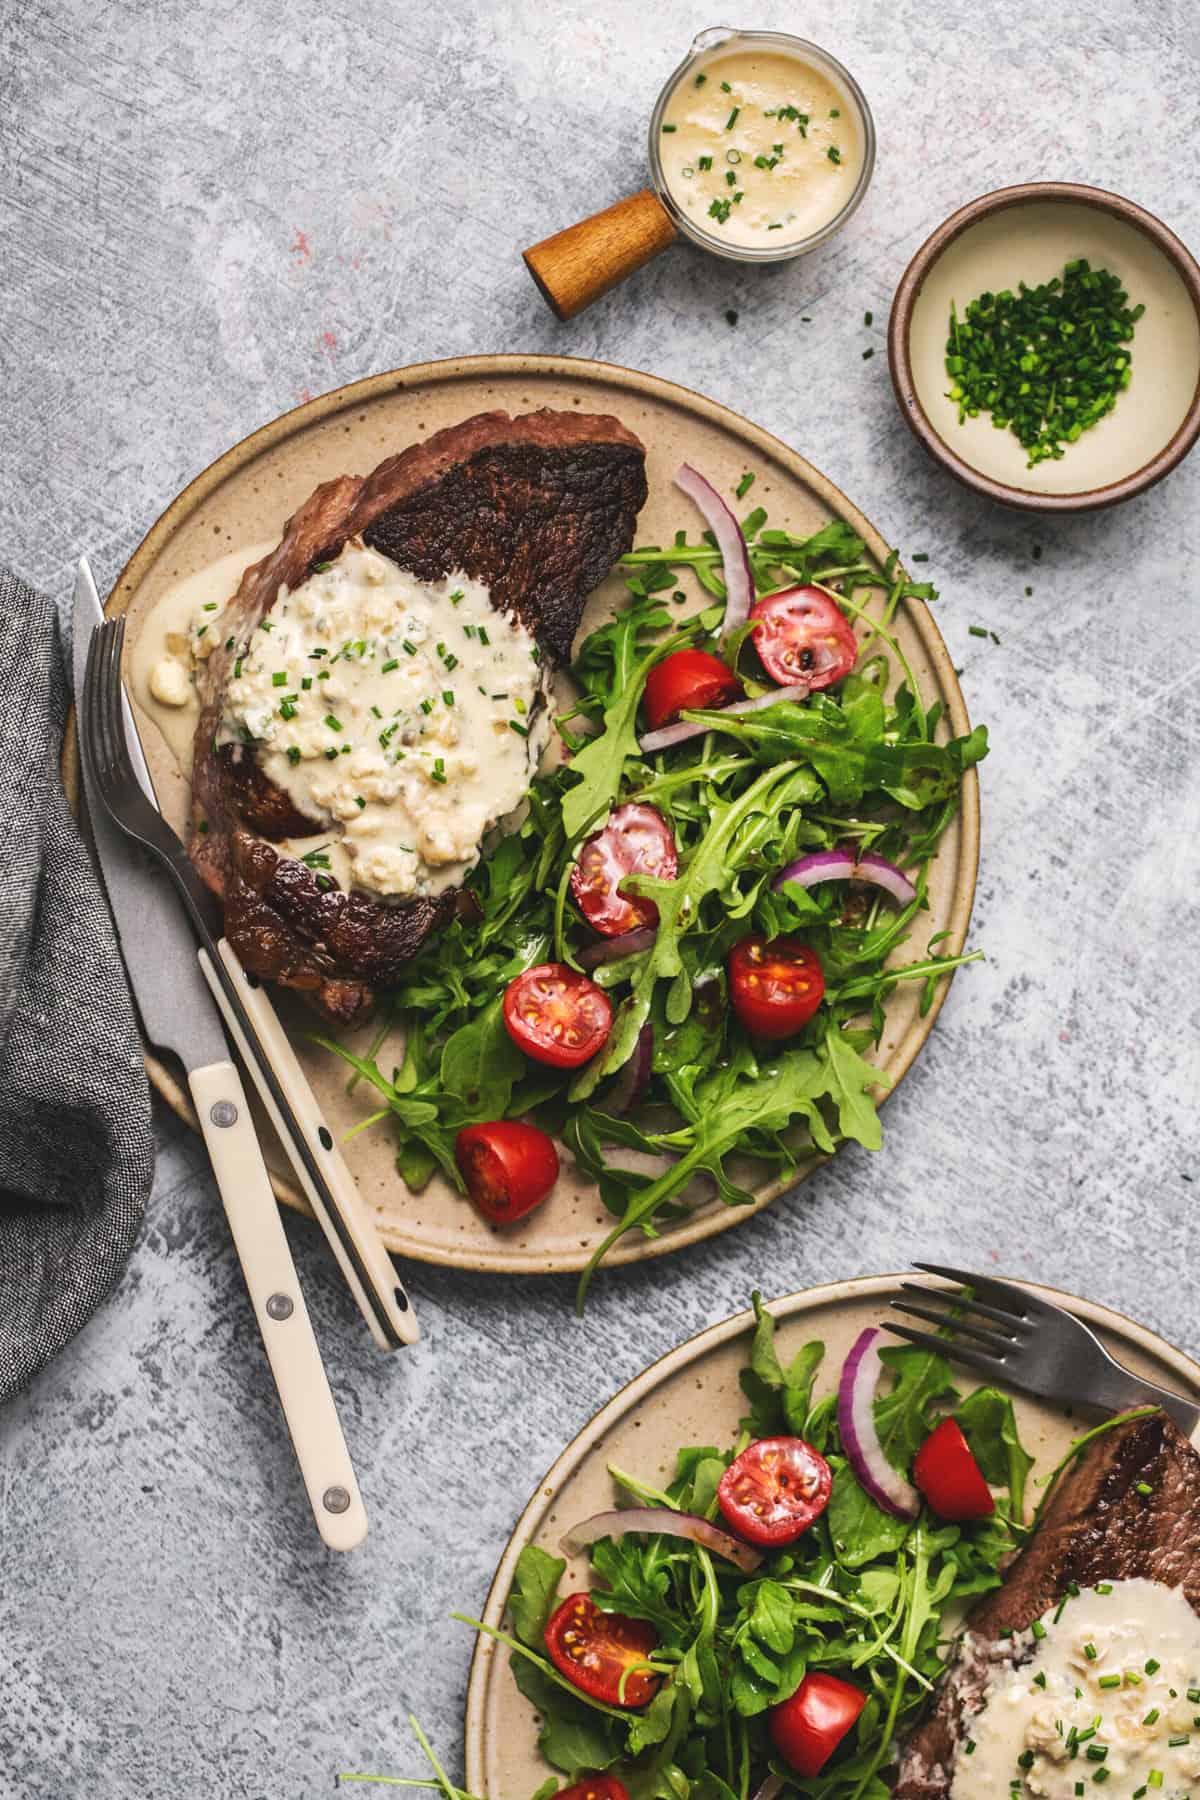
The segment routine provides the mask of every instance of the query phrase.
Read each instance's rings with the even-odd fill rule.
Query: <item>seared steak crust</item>
[[[942,1682],[933,1709],[905,1746],[894,1788],[895,1800],[949,1800],[957,1748],[969,1735],[969,1719],[980,1709],[990,1673],[986,1655],[973,1654],[971,1648],[990,1645],[1006,1633],[1024,1631],[1066,1593],[1073,1582],[1083,1589],[1102,1581],[1142,1578],[1182,1589],[1193,1609],[1200,1613],[1200,1458],[1166,1414],[1158,1413],[1107,1432],[1058,1483],[1036,1534],[1011,1567],[1003,1586],[984,1597],[968,1617],[965,1647]],[[1149,1495],[1136,1492],[1140,1483],[1152,1489]]]
[[[460,902],[455,892],[392,906],[360,893],[346,895],[264,841],[309,835],[321,826],[304,818],[258,768],[251,750],[213,744],[238,647],[270,611],[282,585],[293,591],[318,563],[335,558],[356,535],[420,580],[436,581],[458,570],[488,586],[493,604],[529,629],[550,666],[567,661],[587,596],[631,545],[638,512],[646,496],[643,445],[613,417],[546,410],[513,418],[501,411],[477,415],[391,457],[365,478],[345,476],[321,485],[288,522],[278,548],[244,574],[231,608],[232,648],[217,647],[203,668],[193,770],[192,860],[224,906],[226,934],[250,972],[304,990],[327,1016],[346,1024],[369,1009],[375,988],[391,985],[430,932],[446,924]]]

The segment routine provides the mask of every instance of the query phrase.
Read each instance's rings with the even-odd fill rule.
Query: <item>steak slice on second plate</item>
[[[970,1736],[969,1721],[981,1708],[990,1673],[986,1649],[1004,1636],[1026,1630],[1076,1584],[1085,1589],[1099,1582],[1141,1578],[1181,1589],[1194,1610],[1200,1613],[1200,1457],[1165,1413],[1156,1414],[1115,1427],[1097,1440],[1058,1482],[1036,1533],[1012,1565],[1002,1586],[985,1596],[969,1614],[963,1644],[939,1688],[933,1709],[905,1744],[894,1786],[895,1800],[949,1800],[958,1748]]]

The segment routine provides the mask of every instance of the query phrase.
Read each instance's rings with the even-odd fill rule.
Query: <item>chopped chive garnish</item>
[[[740,107],[734,106],[729,115],[725,125],[725,131],[732,129],[740,113]]]
[[[278,709],[280,717],[285,720],[289,720],[295,717],[298,711],[293,699],[288,698],[282,701]]]
[[[704,85],[707,79],[706,75],[703,73],[698,73],[695,78],[694,85],[697,87]]]
[[[288,762],[293,765],[299,764],[301,758],[301,753],[298,747],[294,746],[289,746],[286,753]]]
[[[677,128],[676,124],[665,124],[661,127],[664,134],[668,134],[676,132]]]
[[[1121,1687],[1122,1683],[1122,1677],[1118,1674],[1111,1674],[1100,1677],[1098,1684],[1101,1689],[1115,1689]]]
[[[456,606],[461,602],[464,597],[464,590],[459,588],[452,591],[448,597],[451,604]]]
[[[1147,1660],[1144,1666],[1144,1670],[1147,1675],[1153,1675],[1160,1669],[1161,1663],[1155,1657]]]
[[[528,738],[529,734],[528,728],[523,725],[518,721],[514,720],[508,720],[509,728],[523,738]]]
[[[874,355],[874,347],[869,347],[862,352],[862,360],[870,360]]]
[[[446,779],[444,763],[444,759],[440,757],[434,760],[433,766],[431,772],[431,776],[434,781],[440,783],[445,783]]]
[[[273,673],[272,678],[272,683],[273,687],[282,687],[287,685],[287,675],[286,671],[278,671]]]
[[[828,160],[835,164],[841,164],[842,160],[840,149],[835,145],[830,145],[827,149],[826,153]]]
[[[442,690],[442,697],[443,703],[448,707],[454,706],[455,701],[454,691],[450,690]]]
[[[343,725],[333,714],[326,714],[323,723],[330,729],[339,732],[343,731]]]
[[[410,656],[415,656],[417,653],[417,646],[408,639],[402,641],[402,648],[405,653]]]
[[[749,471],[744,473],[735,490],[736,497],[740,499],[744,497],[754,483],[755,479],[755,474]]]
[[[986,638],[988,634],[987,628],[974,625],[969,626],[969,634],[978,638]]]
[[[1039,1619],[1034,1621],[1031,1627],[1032,1636],[1037,1640],[1041,1640],[1045,1638],[1047,1634],[1047,1630],[1045,1624]]]
[[[381,666],[381,673],[391,672],[399,666],[399,662],[397,658],[392,658],[385,661]]]
[[[1083,1646],[1084,1654],[1087,1660],[1092,1661],[1097,1660],[1098,1652],[1094,1643],[1089,1641]]]
[[[864,312],[864,326],[869,329],[873,324],[873,313],[870,309]]]
[[[423,714],[428,715],[432,712],[434,702],[430,698],[425,698],[420,703],[420,709]]]
[[[360,795],[355,795],[355,801],[360,810],[365,809],[366,801],[364,797]]]
[[[1138,1482],[1135,1486],[1135,1491],[1139,1496],[1146,1497],[1151,1496],[1154,1490],[1150,1483],[1143,1482]]]
[[[482,645],[487,646],[491,643],[486,627],[482,625],[478,627],[478,640]]]

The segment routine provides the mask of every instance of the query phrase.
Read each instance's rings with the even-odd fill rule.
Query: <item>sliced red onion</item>
[[[908,905],[917,897],[917,890],[909,878],[895,865],[873,852],[865,852],[856,858],[852,849],[844,848],[810,853],[786,866],[772,881],[772,887],[777,889],[789,882],[795,882],[807,889],[829,880],[852,880],[884,888],[900,905]]]
[[[763,710],[777,703],[801,700],[808,697],[810,690],[805,682],[775,688],[771,692],[749,699],[735,702],[718,710],[727,715],[740,716]],[[649,754],[702,734],[711,728],[707,725],[691,721],[681,721],[644,735],[639,742],[639,752]]]
[[[882,1369],[879,1350],[880,1328],[868,1327],[856,1339],[843,1368],[837,1395],[837,1416],[842,1443],[855,1476],[869,1497],[886,1513],[904,1520],[916,1519],[921,1506],[916,1490],[888,1460],[880,1443],[874,1419],[875,1395]]]
[[[587,946],[577,954],[576,960],[583,968],[589,968],[649,949],[654,943],[657,933],[657,926],[642,926]]]
[[[714,536],[722,559],[726,594],[726,607],[721,635],[721,642],[748,619],[754,596],[754,583],[746,541],[736,517],[712,484],[693,467],[685,462],[675,476],[675,485],[696,503]]]
[[[654,1042],[652,1025],[648,1022],[641,1029],[632,1054],[618,1072],[606,1094],[600,1096],[597,1103],[604,1112],[620,1118],[637,1103],[646,1089],[651,1075]]]
[[[602,1537],[618,1537],[630,1532],[659,1534],[689,1540],[728,1560],[746,1573],[753,1573],[763,1561],[761,1553],[699,1516],[663,1508],[649,1507],[609,1511],[595,1515],[572,1527],[561,1540],[561,1548],[571,1555]]]

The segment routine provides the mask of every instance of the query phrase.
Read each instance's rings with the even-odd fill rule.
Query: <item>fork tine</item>
[[[1041,1310],[1041,1305],[1023,1289],[999,1278],[929,1263],[915,1262],[913,1266],[926,1273],[938,1276],[957,1284],[971,1287],[995,1306],[1012,1315],[1020,1316]]]
[[[1030,1322],[1014,1314],[989,1305],[973,1296],[969,1299],[921,1284],[905,1281],[900,1284],[904,1292],[914,1295],[923,1300],[945,1302],[948,1308],[963,1308],[972,1313],[977,1313],[1003,1327],[1011,1333],[1028,1333],[1034,1329]],[[954,1323],[948,1313],[945,1320],[938,1322]]]
[[[984,1327],[940,1313],[935,1310],[898,1300],[889,1302],[896,1310],[939,1326],[948,1327],[956,1334],[965,1334],[999,1355],[1017,1348],[1017,1340],[1012,1337],[1005,1337]]]
[[[923,1349],[930,1350],[952,1361],[959,1362],[994,1379],[1005,1378],[1008,1373],[1004,1358],[958,1344],[952,1341],[885,1320],[884,1329]]]

